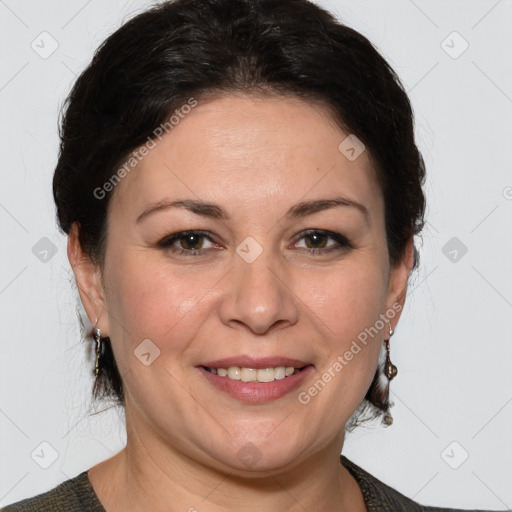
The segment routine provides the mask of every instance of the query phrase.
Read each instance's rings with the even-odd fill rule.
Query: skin
[[[411,239],[402,262],[391,268],[385,234],[383,198],[368,151],[350,162],[337,148],[347,135],[336,125],[327,108],[295,98],[233,94],[200,102],[116,187],[109,210],[106,255],[102,269],[81,252],[75,225],[69,236],[68,254],[88,317],[111,339],[126,391],[127,446],[119,453],[89,470],[89,480],[108,512],[150,509],[157,511],[286,511],[321,510],[366,511],[362,495],[355,480],[339,461],[346,423],[362,401],[374,375],[388,324],[305,406],[296,399],[299,391],[306,390],[347,350],[360,333],[398,302],[402,307],[413,260]],[[289,356],[314,364],[314,371],[300,388],[276,400],[261,404],[243,403],[214,388],[195,367],[202,362],[242,354],[253,356]],[[163,200],[192,199],[213,202],[228,212],[229,219],[206,218],[181,208],[162,209],[137,222],[137,217],[151,205]],[[297,202],[343,195],[366,206],[369,220],[355,207],[334,207],[300,218],[287,218],[284,213]],[[205,255],[180,255],[158,246],[160,239],[188,229],[211,231],[215,241],[200,239],[191,248],[204,248]],[[334,239],[301,237],[310,228],[344,234],[353,246],[313,255],[308,249],[339,246]],[[250,235],[264,250],[254,262],[248,263],[237,254],[236,247]],[[160,349],[160,355],[147,367],[132,352],[146,338]],[[250,468],[236,455],[250,441],[262,458]],[[173,247],[191,250],[184,238],[175,242]],[[400,312],[389,323],[395,329]]]

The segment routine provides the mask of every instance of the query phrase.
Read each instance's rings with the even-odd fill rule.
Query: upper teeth
[[[234,380],[240,380],[244,382],[271,382],[275,380],[281,380],[294,374],[296,368],[292,367],[279,366],[274,368],[268,368],[258,369],[242,367],[216,368],[208,368],[211,372],[222,377],[227,377]]]

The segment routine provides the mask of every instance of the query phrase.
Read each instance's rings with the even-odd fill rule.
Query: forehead
[[[279,96],[262,97],[234,94],[199,102],[185,114],[174,118],[175,125],[160,139],[153,138],[155,144],[118,185],[113,200],[127,206],[141,207],[146,203],[164,198],[193,197],[208,200],[242,202],[247,205],[254,201],[277,201],[286,203],[327,193],[343,193],[361,202],[374,203],[380,193],[372,160],[365,150],[353,161],[342,152],[348,135],[338,127],[328,107],[296,98]]]

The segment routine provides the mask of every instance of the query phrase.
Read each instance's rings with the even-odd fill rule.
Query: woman
[[[44,494],[10,505],[3,510],[171,511],[284,510],[380,511],[449,510],[422,506],[389,487],[340,454],[346,431],[378,415],[390,426],[389,382],[398,373],[390,358],[390,340],[404,305],[409,276],[419,262],[413,238],[423,230],[425,165],[414,141],[412,109],[396,74],[367,40],[307,0],[179,0],[162,4],[132,19],[106,40],[71,91],[62,124],[61,150],[54,178],[54,194],[60,226],[68,236],[68,254],[83,305],[92,324],[96,355],[94,396],[99,399],[114,397],[126,412],[127,445],[120,453]]]

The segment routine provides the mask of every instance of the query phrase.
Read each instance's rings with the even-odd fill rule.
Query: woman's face
[[[128,428],[148,443],[161,444],[208,465],[231,470],[276,469],[294,465],[330,446],[342,446],[345,425],[361,402],[374,375],[382,342],[388,331],[387,317],[395,327],[412,261],[410,257],[395,269],[389,266],[384,221],[384,203],[368,153],[350,152],[350,139],[339,147],[349,134],[339,130],[325,108],[292,98],[233,95],[196,104],[141,160],[115,187],[109,212],[104,278],[92,293],[82,296],[91,319],[97,318],[103,336],[110,336],[125,389]],[[229,370],[232,378],[208,372],[204,367],[305,367],[302,371],[283,379],[283,369],[258,372]],[[170,236],[191,230],[200,232],[174,239]],[[371,335],[360,334],[373,327],[380,333]],[[243,382],[253,377],[274,382]],[[326,202],[345,198],[347,205]]]

